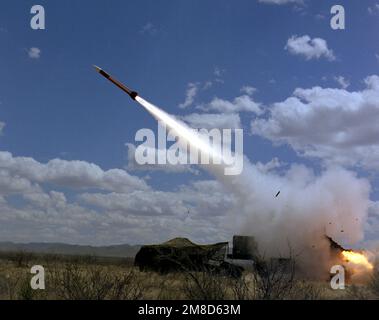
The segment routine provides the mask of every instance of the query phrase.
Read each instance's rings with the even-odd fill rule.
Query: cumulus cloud
[[[372,15],[378,15],[379,13],[379,4],[377,3],[373,5],[368,7],[368,9],[367,9],[369,14]]]
[[[245,94],[250,96],[254,94],[257,90],[255,87],[249,86],[243,86],[240,91]]]
[[[0,121],[0,135],[2,135],[5,125],[5,123]]]
[[[136,146],[131,143],[126,143],[127,150],[127,165],[126,169],[130,171],[161,171],[167,173],[180,173],[189,172],[198,175],[200,172],[191,165],[176,164],[174,165],[169,163],[163,164],[139,164],[135,159]],[[164,150],[153,148],[149,148],[144,145],[144,148],[148,149],[156,155],[156,161],[159,158],[166,158],[166,150]]]
[[[203,105],[199,106],[198,108],[204,111],[214,111],[222,113],[230,113],[247,112],[251,112],[257,114],[262,114],[261,104],[256,102],[248,95],[243,95],[238,97],[237,97],[232,101],[222,99],[215,97],[210,103]]]
[[[192,105],[197,94],[199,89],[199,83],[189,83],[187,86],[185,101],[183,103],[179,104],[179,107],[183,109],[188,107]]]
[[[350,85],[350,84],[349,80],[346,79],[342,76],[337,76],[333,78],[335,79],[334,80],[340,85],[342,89],[347,89]]]
[[[252,120],[252,132],[268,139],[277,144],[288,144],[301,155],[308,157],[316,157],[328,163],[379,169],[379,129],[378,125],[379,119],[379,76],[373,75],[365,79],[365,88],[360,91],[348,91],[344,89],[339,89],[315,87],[308,89],[299,88],[294,91],[293,95],[282,102],[275,103],[270,110],[268,117]]]
[[[115,190],[122,191],[127,191],[137,189],[145,190],[149,188],[142,179],[131,175],[124,170],[120,169],[113,169],[105,171],[95,164],[82,161],[69,161],[58,159],[51,160],[45,164],[38,162],[32,158],[24,157],[14,157],[10,152],[0,152],[0,170],[6,171],[12,176],[16,176],[37,183],[52,183],[56,185],[74,188],[97,188],[111,191]]]
[[[193,113],[182,117],[182,121],[183,120],[188,123],[190,127],[200,129],[204,128],[205,129],[211,129],[215,128],[224,129],[234,129],[241,128],[241,121],[240,116],[236,113],[219,113],[215,114],[203,113],[201,114],[197,113]]]
[[[258,240],[262,251],[276,256],[288,239],[295,244],[297,250],[320,242],[320,238],[328,221],[333,221],[334,225],[327,230],[328,234],[340,238],[339,225],[343,220],[345,232],[342,239],[348,241],[358,241],[362,236],[360,226],[364,221],[367,210],[369,187],[367,181],[358,178],[352,173],[342,169],[331,169],[317,176],[311,170],[299,165],[294,165],[282,175],[278,175],[274,170],[281,166],[277,158],[268,163],[255,165],[246,160],[243,175],[228,177],[215,173],[219,181],[209,180],[201,180],[177,187],[170,191],[149,189],[108,188],[97,191],[90,188],[71,199],[61,191],[50,190],[46,192],[32,181],[47,182],[51,185],[62,183],[63,173],[52,172],[48,175],[40,169],[33,159],[13,157],[9,154],[2,153],[1,170],[7,172],[10,177],[24,180],[5,190],[0,189],[0,239],[19,241],[59,241],[75,243],[105,244],[125,242],[134,243],[159,242],[172,237],[183,236],[202,242],[224,241],[237,232],[254,235]],[[19,192],[25,201],[16,206],[7,201],[8,192]],[[91,182],[96,190],[99,185],[99,179],[89,179],[84,174],[85,186]],[[71,173],[66,172],[68,179],[63,185],[77,188],[76,181],[73,185]],[[278,187],[283,188],[279,199],[272,201]],[[36,174],[32,174],[23,167],[30,165],[32,171],[37,170]],[[2,178],[5,186],[11,185],[7,180]],[[71,170],[70,164],[66,163],[67,172]],[[8,159],[9,166],[4,164],[4,160]],[[214,173],[211,167],[209,172]]]
[[[285,49],[291,53],[291,54],[304,56],[308,60],[315,59],[319,59],[323,57],[330,61],[336,60],[333,50],[329,49],[326,40],[319,38],[312,38],[308,35],[300,36],[295,35],[288,39]]]
[[[188,185],[181,186],[175,192],[152,190],[147,192],[139,191],[128,193],[110,193],[106,194],[100,193],[85,193],[80,196],[81,200],[94,206],[99,207],[108,211],[115,211],[124,212],[129,215],[166,216],[179,216],[185,218],[188,214],[189,209],[193,218],[197,217],[224,215],[225,209],[233,204],[233,196],[225,196],[223,188],[217,181],[198,181]]]
[[[155,190],[147,185],[140,178],[126,174],[126,170],[114,169],[105,171],[96,165],[81,161],[72,161],[52,160],[44,164],[37,161],[32,158],[16,157],[7,152],[0,152],[0,240],[27,241],[57,241],[73,243],[106,244],[125,242],[140,243],[163,241],[171,237],[184,236],[205,241],[220,241],[226,237],[223,221],[225,211],[233,202],[232,195],[225,195],[222,185],[215,181],[198,181],[179,187],[173,191]],[[60,187],[63,191],[53,190]]]
[[[27,179],[23,177],[21,177],[17,175],[13,175],[9,172],[6,170],[0,169],[0,194],[3,195],[9,195],[21,193],[27,194],[25,193],[33,192],[37,190],[39,190],[38,186],[34,185]]]
[[[39,48],[35,47],[31,47],[28,51],[28,54],[29,58],[34,59],[39,59],[41,54],[41,50]]]

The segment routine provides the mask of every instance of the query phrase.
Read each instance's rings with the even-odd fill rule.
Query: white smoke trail
[[[161,121],[166,124],[166,126],[176,134],[185,140],[185,142],[193,148],[198,150],[200,152],[209,155],[210,162],[223,164],[225,162],[221,153],[217,149],[212,147],[206,139],[185,124],[149,102],[138,96],[135,97],[136,101],[141,105],[148,111],[159,121]]]
[[[242,175],[234,176],[226,176],[219,166],[207,165],[206,169],[225,185],[236,198],[237,205],[230,216],[228,223],[235,232],[241,232],[248,235],[253,235],[257,240],[261,252],[269,256],[276,256],[287,253],[289,243],[294,251],[301,254],[304,265],[316,276],[325,273],[326,267],[330,265],[329,244],[326,240],[325,234],[348,245],[353,244],[362,239],[364,235],[364,227],[370,202],[369,198],[370,186],[367,180],[358,178],[353,172],[340,168],[329,168],[316,176],[312,170],[301,165],[293,165],[285,174],[279,175],[275,173],[263,172],[245,157]],[[156,118],[165,123],[188,143],[204,152],[212,152],[209,146],[191,131],[189,127],[140,97],[135,99]],[[278,198],[274,197],[280,186],[281,192]]]

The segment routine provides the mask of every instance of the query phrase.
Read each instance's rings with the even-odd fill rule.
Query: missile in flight
[[[114,78],[106,72],[99,67],[95,65],[94,66],[94,67],[96,71],[107,79],[118,87],[125,92],[126,92],[134,101],[137,95],[138,97],[138,93],[130,89],[121,83],[121,82]]]

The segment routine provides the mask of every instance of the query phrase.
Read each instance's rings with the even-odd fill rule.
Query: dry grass
[[[317,282],[297,279],[292,268],[285,270],[279,265],[267,263],[257,272],[244,272],[241,278],[233,278],[207,271],[191,271],[185,270],[175,273],[161,274],[153,272],[141,272],[133,266],[130,260],[120,259],[107,260],[90,257],[41,256],[29,255],[22,257],[20,252],[9,256],[0,255],[0,299],[12,300],[56,299],[101,300],[107,299],[118,300],[151,299],[182,299],[205,300],[213,299],[217,300],[228,299],[244,300],[263,299],[305,299],[309,300],[326,299],[374,299],[379,297],[379,272],[374,273],[369,286],[349,286],[344,290],[332,290],[327,282]],[[31,290],[30,285],[30,266],[40,264],[45,267],[46,281],[46,290]]]

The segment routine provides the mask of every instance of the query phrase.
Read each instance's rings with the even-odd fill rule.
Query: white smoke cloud
[[[349,246],[364,239],[364,229],[370,204],[369,196],[370,192],[370,184],[366,179],[358,178],[355,173],[341,168],[329,168],[317,175],[310,169],[301,165],[294,165],[281,176],[273,171],[262,171],[260,167],[251,163],[245,158],[243,173],[239,176],[225,176],[217,170],[209,168],[236,199],[236,207],[231,210],[230,221],[235,232],[254,236],[259,244],[260,252],[267,256],[287,256],[289,249],[288,244],[295,254],[299,254],[298,258],[307,271],[315,276],[322,276],[326,272],[330,262],[328,243],[325,238],[325,234],[340,242]],[[282,191],[279,196],[275,197],[278,190]]]

